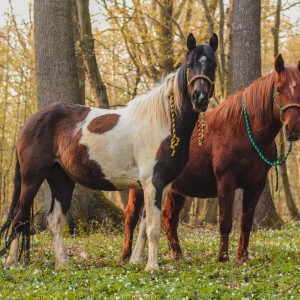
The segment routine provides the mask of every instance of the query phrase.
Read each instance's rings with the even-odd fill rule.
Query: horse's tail
[[[1,226],[0,231],[0,239],[5,239],[5,245],[0,251],[0,256],[2,256],[7,252],[5,251],[9,248],[15,234],[12,229],[8,237],[8,234],[12,225],[12,221],[13,221],[18,211],[20,203],[21,183],[21,177],[20,166],[19,162],[18,155],[16,155],[16,162],[14,180],[14,189],[13,198],[9,211],[7,218],[3,225]],[[24,235],[22,231],[24,231],[23,226],[17,231],[21,230],[22,238]]]

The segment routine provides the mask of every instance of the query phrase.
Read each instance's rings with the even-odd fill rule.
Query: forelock
[[[195,59],[199,59],[202,56],[206,56],[209,60],[214,61],[215,61],[215,53],[211,46],[207,45],[199,45],[196,47],[195,54]]]

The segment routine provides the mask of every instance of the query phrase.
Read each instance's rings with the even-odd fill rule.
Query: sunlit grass
[[[237,245],[238,235],[233,232],[230,243],[231,263],[216,263],[219,236],[217,227],[193,228],[180,226],[180,236],[185,257],[179,261],[173,261],[169,258],[167,242],[163,235],[160,244],[160,270],[151,273],[144,271],[145,263],[134,265],[122,263],[119,259],[121,252],[123,237],[121,233],[110,234],[101,230],[88,236],[66,238],[70,260],[68,267],[57,272],[54,267],[55,259],[51,246],[51,241],[49,233],[43,233],[33,236],[32,241],[31,263],[28,267],[22,265],[12,270],[7,270],[1,267],[0,280],[0,299],[140,299],[198,299],[254,299],[300,299],[300,223],[289,223],[282,230],[272,231],[259,231],[253,234],[250,243],[250,260],[240,264],[235,260],[234,255]]]

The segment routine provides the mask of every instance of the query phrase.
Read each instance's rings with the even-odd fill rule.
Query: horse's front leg
[[[253,220],[255,212],[255,208],[262,192],[263,188],[254,187],[250,189],[250,188],[244,190],[243,202],[241,222],[241,229],[240,236],[237,253],[236,255],[239,260],[248,260],[248,248],[250,233],[252,228]]]
[[[180,212],[184,205],[185,201],[185,197],[172,191],[169,191],[166,202],[166,205],[163,214],[163,222],[166,233],[168,240],[169,246],[171,253],[173,259],[178,259],[182,257],[182,251],[179,242],[177,231],[179,219]]]
[[[144,251],[147,238],[147,232],[146,215],[145,206],[144,208],[139,227],[138,237],[136,243],[135,247],[132,253],[130,260],[131,263],[139,263],[143,261],[144,259]]]
[[[223,262],[229,261],[228,248],[229,239],[229,235],[232,229],[232,215],[233,203],[235,191],[235,182],[233,177],[228,175],[218,179],[218,190],[219,212],[219,219],[220,241],[218,257],[218,261]]]
[[[148,183],[144,189],[144,198],[146,214],[147,234],[149,245],[148,264],[147,262],[146,270],[149,271],[154,269],[158,269],[158,245],[160,236],[161,226],[161,207],[163,198],[170,189],[170,185],[164,186],[160,181],[155,186],[152,182]]]
[[[144,190],[137,190],[131,189],[129,192],[129,196],[128,203],[126,207],[124,215],[125,215],[125,220],[124,224],[125,230],[125,237],[123,246],[123,250],[121,258],[123,261],[130,258],[131,257],[132,249],[133,233],[139,218],[139,213],[142,206],[144,202],[143,191]]]

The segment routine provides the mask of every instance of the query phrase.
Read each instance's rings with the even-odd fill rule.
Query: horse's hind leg
[[[248,259],[248,248],[250,233],[252,228],[253,220],[255,212],[255,208],[262,192],[263,188],[254,187],[254,188],[244,190],[243,205],[242,209],[241,226],[241,230],[237,253],[237,259],[244,260]]]
[[[219,211],[219,221],[220,237],[220,241],[218,257],[218,261],[223,262],[229,261],[228,249],[229,237],[232,227],[232,216],[233,202],[235,190],[236,185],[233,177],[229,175],[226,175],[218,179],[218,189]]]
[[[169,247],[171,251],[171,254],[174,259],[182,258],[182,251],[179,242],[177,231],[179,219],[180,212],[184,205],[185,201],[185,197],[172,191],[171,190],[168,194],[165,208],[163,212],[163,222],[165,231],[168,239]]]
[[[47,176],[47,180],[50,186],[52,195],[52,202],[51,206],[50,211],[47,217],[47,226],[51,233],[53,242],[54,249],[56,257],[56,263],[55,267],[58,268],[62,266],[66,263],[67,259],[67,254],[62,235],[62,231],[65,219],[65,216],[70,206],[73,192],[75,184],[66,174],[62,168],[56,163],[51,170],[50,174]]]
[[[146,212],[145,207],[144,207],[140,223],[139,228],[138,236],[137,239],[136,244],[132,253],[130,260],[131,263],[139,263],[143,261],[144,257],[144,251],[147,239],[147,229],[146,216]]]
[[[18,207],[18,211],[13,219],[11,236],[10,237],[10,249],[8,257],[5,264],[7,268],[13,267],[17,262],[18,258],[19,240],[19,236],[22,235],[22,243],[21,247],[20,256],[21,257],[23,251],[25,254],[25,263],[29,263],[30,259],[30,211],[34,198],[42,183],[44,179],[43,176],[33,176],[31,181],[27,176],[24,178],[22,178],[21,185],[21,191],[19,203]],[[34,174],[37,175],[37,173]]]
[[[125,230],[125,237],[123,246],[123,250],[121,258],[123,261],[130,258],[132,251],[133,233],[139,218],[139,216],[140,210],[144,202],[143,191],[144,190],[137,190],[131,189],[129,192],[129,196],[128,203],[126,207],[124,215],[125,215],[125,220],[124,224]]]

